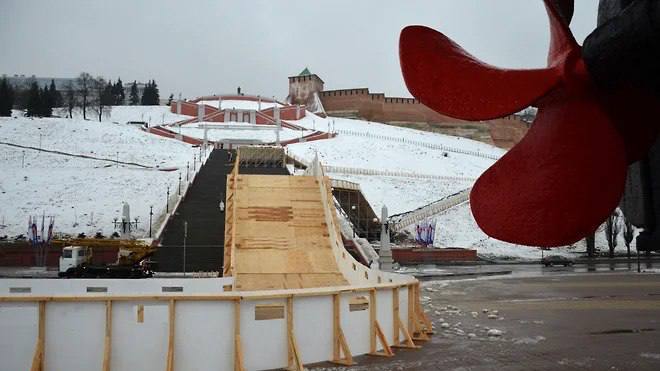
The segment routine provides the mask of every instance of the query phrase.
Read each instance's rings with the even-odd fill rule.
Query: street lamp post
[[[187,162],[186,165],[186,170],[187,168],[186,175],[186,181],[188,184],[189,180],[189,162]]]
[[[167,188],[166,205],[166,213],[169,213],[169,203],[170,189],[168,184]]]
[[[185,278],[186,274],[186,249],[187,229],[187,221],[184,221],[184,229],[183,248],[183,275]]]
[[[356,218],[356,222],[354,223],[353,230],[353,238],[357,237],[356,236],[356,228],[360,227],[359,226],[359,220],[360,219]],[[352,205],[351,208],[351,210],[355,211],[356,209],[356,205]]]
[[[152,222],[153,210],[153,206],[150,206],[150,210],[149,217],[150,215],[149,222],[149,236],[151,239],[152,235]]]
[[[179,173],[178,188],[178,196],[182,195],[181,194],[181,173]]]

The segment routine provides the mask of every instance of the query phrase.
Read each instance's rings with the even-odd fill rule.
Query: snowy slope
[[[311,162],[317,152],[322,163],[327,166],[340,166],[370,169],[413,172],[419,174],[425,174],[476,179],[479,175],[494,163],[493,159],[445,151],[412,144],[374,138],[367,136],[340,134],[334,139],[288,145],[288,152]],[[360,183],[367,198],[375,209],[379,211],[383,204],[388,206],[390,214],[394,214],[412,210],[471,186],[471,182],[451,180],[434,180],[399,177],[366,176],[345,174],[328,174],[334,178],[344,179]],[[309,128],[313,127],[323,130],[330,126],[332,130],[349,130],[353,132],[415,140],[430,144],[442,145],[485,153],[491,155],[500,155],[504,152],[498,148],[472,140],[357,120],[334,118],[322,118],[307,112],[307,117],[294,123]]]
[[[125,123],[131,121],[139,121],[148,123],[151,126],[169,124],[190,118],[190,116],[183,115],[179,115],[175,113],[170,113],[170,106],[112,106],[103,116],[103,121],[107,121],[119,123]],[[87,112],[87,118],[92,121],[99,119],[91,110]],[[74,119],[82,119],[82,112],[76,108],[73,113]],[[68,113],[61,109],[56,109],[55,113],[62,117],[66,117]]]
[[[502,149],[467,139],[364,121],[336,118],[322,118],[307,111],[307,117],[292,123],[308,128],[303,135],[315,130],[338,132],[337,138],[289,145],[286,150],[292,155],[311,161],[317,153],[324,165],[376,170],[403,171],[415,174],[465,178],[461,179],[434,179],[330,173],[330,177],[358,182],[377,215],[383,205],[387,205],[390,215],[412,210],[472,186],[473,181],[504,153]],[[0,145],[0,235],[25,233],[28,215],[55,215],[57,231],[75,234],[82,232],[90,234],[100,231],[107,235],[113,232],[112,220],[119,216],[122,201],[128,201],[145,231],[148,227],[148,206],[154,205],[155,219],[164,212],[166,187],[174,191],[178,182],[178,172],[165,172],[128,166],[117,166],[108,162],[70,157]],[[153,125],[175,122],[189,117],[170,113],[167,106],[123,106],[113,108],[105,122],[59,119],[0,119],[0,141],[109,159],[132,162],[159,168],[184,167],[198,151],[183,143],[149,134],[123,123],[130,121],[146,121]],[[538,259],[541,252],[536,248],[513,245],[490,238],[481,231],[474,220],[467,202],[437,216],[436,247],[474,247],[482,257]],[[232,123],[226,128],[209,131],[209,140],[242,139],[275,142],[274,130],[260,128],[237,128],[241,123]],[[223,101],[223,108],[241,108],[256,109],[257,102],[243,101]],[[190,123],[181,129],[182,134],[203,138],[203,129],[198,128],[198,123]],[[554,250],[567,256],[586,249],[582,241],[573,246]],[[301,132],[283,128],[280,134],[281,140],[300,137]],[[607,247],[602,229],[597,234],[596,245],[602,249]],[[217,106],[217,101],[208,101],[209,106]],[[620,239],[618,250],[626,248]],[[21,167],[25,150],[25,168]],[[269,103],[262,103],[262,109],[269,107]]]
[[[532,247],[507,243],[488,237],[478,226],[471,212],[469,203],[464,203],[441,214],[436,217],[436,226],[435,245],[443,247],[464,247],[468,246],[477,249],[479,255],[486,258],[498,259],[509,258],[531,260],[537,260],[541,258],[541,250],[537,247]],[[574,257],[586,251],[586,246],[583,240],[569,246],[554,248],[544,254],[560,255]],[[603,224],[596,232],[595,246],[602,251],[608,250]],[[621,233],[618,239],[617,252],[626,252],[626,247]],[[631,246],[633,252],[635,248],[634,239]]]
[[[383,170],[399,170],[424,174],[476,178],[495,162],[493,159],[459,153],[444,151],[414,144],[407,144],[391,140],[392,137],[481,153],[492,157],[504,155],[504,150],[483,143],[462,138],[357,120],[334,118],[325,119],[308,113],[307,118],[294,122],[299,125],[323,130],[327,128],[339,132],[338,137],[330,140],[288,145],[288,152],[311,161],[317,152],[323,165],[354,167]],[[463,181],[341,174],[330,173],[331,177],[360,183],[362,190],[375,211],[379,213],[382,205],[387,205],[391,215],[412,210],[472,186],[471,182]],[[475,248],[482,257],[497,258],[540,259],[539,248],[515,245],[490,238],[478,227],[470,210],[469,203],[464,203],[437,216],[436,247],[452,247]],[[573,246],[553,249],[553,253],[570,256],[585,251],[584,241],[580,241]],[[603,250],[608,248],[602,227],[596,235],[596,246]],[[618,251],[625,250],[625,246],[620,236]],[[354,133],[365,134],[360,136]]]
[[[179,150],[170,151],[173,146],[181,149],[190,147],[179,142],[143,132],[137,126],[108,122],[88,121],[51,118],[34,119],[28,118],[19,118],[15,119],[0,119],[0,141],[35,147],[46,149],[63,151],[71,153],[90,155],[116,160],[118,154],[120,161],[133,162],[149,166],[169,167],[175,165],[182,154]]]
[[[122,202],[129,202],[132,218],[138,217],[143,235],[148,232],[149,206],[154,205],[154,222],[164,213],[167,185],[174,192],[178,183],[179,171],[168,172],[81,158],[0,145],[0,235],[12,235],[25,234],[28,216],[51,215],[55,217],[55,231],[70,234],[85,233],[90,236],[99,231],[108,236],[114,231],[113,218],[120,217]],[[184,178],[186,162],[191,162],[199,150],[181,142],[149,134],[129,125],[101,122],[61,119],[0,118],[0,141],[39,148],[39,133],[43,134],[40,148],[94,156],[99,158],[116,159],[119,151],[119,161],[134,162],[148,166],[164,168],[176,167],[182,169]]]

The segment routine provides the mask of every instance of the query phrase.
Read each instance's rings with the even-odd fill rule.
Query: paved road
[[[509,274],[514,277],[528,277],[593,273],[632,272],[637,272],[638,267],[635,259],[629,261],[619,260],[611,262],[605,261],[590,264],[580,263],[567,267],[560,266],[546,267],[539,263],[523,264],[499,264],[469,265],[439,266],[435,267],[429,266],[422,270],[422,280],[446,279],[452,279],[481,274],[487,275],[492,273],[499,274]],[[643,260],[640,261],[640,271],[647,273],[660,273],[660,260]],[[403,272],[415,274],[412,272]]]
[[[350,370],[549,370],[660,370],[660,275],[631,273],[565,274],[551,271],[536,277],[511,276],[504,278],[496,278],[450,281],[433,281],[424,283],[423,299],[438,332],[421,350],[399,350],[393,360],[358,356],[359,365]],[[345,370],[325,364],[311,369],[320,370]],[[497,337],[487,335],[488,329],[502,330],[502,335]],[[494,319],[487,318],[494,310],[498,311]],[[447,323],[449,328],[441,328],[441,323]]]

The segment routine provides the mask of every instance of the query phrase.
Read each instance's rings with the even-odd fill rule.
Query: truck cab
[[[91,261],[91,248],[84,246],[67,246],[63,248],[62,254],[59,260],[59,273],[62,274],[66,273],[69,269],[78,267],[82,265]]]

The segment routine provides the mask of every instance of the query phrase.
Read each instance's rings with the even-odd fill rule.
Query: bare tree
[[[586,246],[586,250],[589,258],[593,258],[595,254],[595,233],[591,233],[585,237]]]
[[[64,87],[64,98],[63,96],[64,105],[68,113],[68,118],[73,118],[72,114],[74,109],[79,106],[79,101],[77,92],[74,83],[70,81]]]
[[[86,116],[86,112],[89,104],[89,98],[92,85],[94,78],[88,73],[84,72],[79,75],[77,79],[78,94],[80,98],[80,104],[83,114],[83,119],[87,120]]]
[[[634,236],[634,228],[631,222],[626,218],[625,219],[623,233],[624,240],[627,250],[627,257],[630,258],[630,246]]]
[[[614,250],[617,245],[617,238],[620,231],[619,218],[620,218],[618,210],[615,210],[608,218],[606,221],[605,232],[607,241],[609,248],[609,257],[612,258],[614,257]]]
[[[90,94],[90,106],[93,111],[97,114],[99,123],[102,120],[103,115],[108,115],[111,109],[112,100],[111,91],[108,91],[107,87],[107,83],[104,78],[100,76],[92,80],[90,85],[91,89]]]

